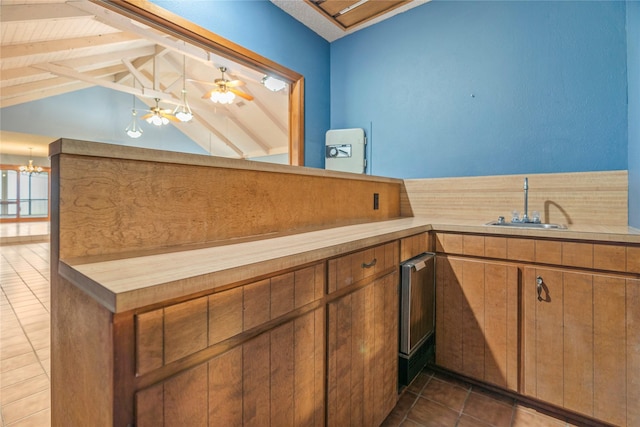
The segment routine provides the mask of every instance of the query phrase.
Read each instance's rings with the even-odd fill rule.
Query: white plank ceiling
[[[273,93],[260,84],[263,74],[143,25],[87,1],[33,0],[3,0],[1,5],[0,88],[0,108],[8,107],[95,86],[102,87],[134,95],[139,109],[148,109],[155,105],[154,98],[160,98],[160,108],[173,110],[181,101],[183,84],[187,92],[187,99],[194,114],[192,123],[170,123],[211,154],[226,157],[247,158],[286,153],[288,149],[288,89]],[[221,77],[220,66],[228,67],[227,79],[241,79],[246,85],[237,88],[255,97],[250,101],[237,97],[232,105],[217,104],[200,97],[214,87],[208,84]],[[122,122],[113,125],[122,127]]]

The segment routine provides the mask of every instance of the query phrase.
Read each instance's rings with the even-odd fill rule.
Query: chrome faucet
[[[530,222],[528,215],[528,177],[524,177],[524,210],[522,218],[522,222],[525,223]]]
[[[518,216],[518,212],[514,210],[512,220],[511,222],[516,223],[540,223],[540,218],[538,212],[534,211],[533,214],[533,218],[530,218],[528,214],[528,179],[526,176],[524,179],[524,211],[521,218]]]

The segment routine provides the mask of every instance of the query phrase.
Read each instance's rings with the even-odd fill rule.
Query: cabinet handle
[[[370,268],[376,265],[377,261],[377,259],[375,258],[369,263],[362,263],[362,268]]]
[[[541,276],[537,276],[536,281],[537,293],[537,297],[538,301],[542,301],[544,300],[541,295],[542,294],[543,286],[543,279]]]

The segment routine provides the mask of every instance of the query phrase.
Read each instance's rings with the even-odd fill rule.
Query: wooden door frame
[[[304,167],[304,76],[203,28],[146,0],[90,0],[91,2],[189,42],[200,46],[241,64],[269,74],[277,76],[290,84],[289,103],[289,164]]]

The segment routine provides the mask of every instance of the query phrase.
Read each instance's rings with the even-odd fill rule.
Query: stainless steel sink
[[[565,225],[549,223],[523,223],[492,221],[484,225],[491,226],[503,227],[512,228],[517,228],[540,229],[568,229]]]

